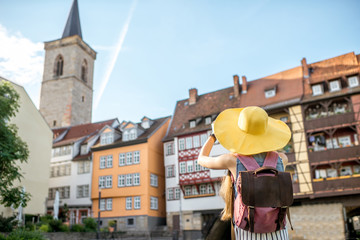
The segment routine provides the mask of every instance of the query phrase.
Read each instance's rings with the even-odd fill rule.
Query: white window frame
[[[330,88],[330,92],[333,92],[341,90],[341,88],[340,81],[338,80],[332,80],[334,81],[330,81],[329,84]]]
[[[106,168],[106,156],[100,156],[100,169],[102,169]]]
[[[87,144],[83,144],[85,145],[81,145],[81,151],[80,149],[81,155],[84,155],[88,153]]]
[[[106,204],[105,199],[100,199],[100,211],[104,211],[106,206]]]
[[[132,152],[127,152],[126,155],[126,165],[129,165],[133,164],[132,159]]]
[[[133,130],[132,128],[129,132],[129,140],[133,140],[137,138],[137,135],[135,127]]]
[[[112,175],[107,175],[109,176],[105,176],[105,188],[112,188]]]
[[[133,154],[133,164],[139,164],[140,162],[140,151],[134,151]]]
[[[171,166],[167,166],[166,169],[166,177],[169,178],[175,177],[175,165],[169,165]]]
[[[200,147],[200,136],[198,135],[194,136],[193,137],[193,147],[196,148]]]
[[[180,162],[179,165],[179,170],[180,174],[182,174],[186,173],[186,162]]]
[[[168,191],[168,198],[169,202],[170,200],[174,200],[174,189],[173,188],[169,188]]]
[[[140,184],[140,173],[134,173],[133,176],[133,185],[135,186],[139,186]]]
[[[108,155],[107,157],[106,164],[107,168],[112,168],[113,166],[113,156],[112,155]]]
[[[196,121],[195,120],[191,120],[189,124],[190,128],[194,128],[196,125]]]
[[[194,165],[193,167],[194,163],[193,161],[188,161],[186,162],[187,168],[187,172],[189,173],[194,171]]]
[[[126,186],[126,182],[125,177],[126,179],[125,175],[118,175],[118,187],[125,187]]]
[[[192,149],[193,147],[192,141],[192,137],[186,137],[186,141],[185,139],[186,143],[186,149]]]
[[[99,188],[105,188],[105,176],[99,176]]]
[[[126,184],[125,182],[126,186],[133,186],[133,181],[132,183],[133,179],[133,175],[131,174],[126,174]]]
[[[195,185],[193,185],[191,189],[192,196],[193,195],[198,195],[198,191]]]
[[[207,125],[211,124],[212,121],[211,117],[206,117],[205,120],[205,125]]]
[[[151,172],[150,177],[150,185],[154,187],[158,187],[158,176],[156,174],[152,174]]]
[[[341,143],[342,145],[342,147],[351,146],[352,146],[351,139],[351,137],[349,136],[341,136],[343,137],[338,137],[339,146]]]
[[[132,197],[126,197],[126,210],[132,210]]]
[[[214,192],[213,186],[210,184],[208,184],[207,187],[207,193],[209,194],[213,194]]]
[[[126,158],[125,153],[120,153],[119,156],[119,166],[125,166],[126,164]]]
[[[201,171],[201,165],[198,164],[198,160],[195,160],[194,162],[195,168],[195,172]]]
[[[174,199],[178,200],[179,199],[180,199],[181,194],[180,189],[181,188],[175,188],[175,192]]]
[[[140,196],[136,196],[135,198],[134,196],[134,209],[141,209],[141,197]]]
[[[265,91],[265,98],[271,98],[275,96],[276,94],[276,89],[274,88],[266,90]]]
[[[156,197],[152,197],[151,195],[150,200],[150,209],[153,210],[158,210],[158,198]]]
[[[173,155],[174,153],[174,146],[173,142],[169,142],[171,143],[166,143],[165,147],[166,145],[166,156]]]
[[[106,201],[106,210],[112,210],[112,198],[107,198]]]
[[[190,196],[191,194],[191,190],[192,190],[191,186],[186,186],[185,189],[185,196]]]
[[[313,97],[314,96],[322,95],[324,93],[323,86],[322,84],[316,84],[312,86]]]
[[[359,86],[359,81],[358,76],[350,76],[352,77],[348,77],[348,83],[350,88],[356,87]]]
[[[182,138],[180,139],[179,140],[179,151],[184,150],[185,150],[185,140],[186,139]]]
[[[200,195],[206,194],[207,192],[207,186],[205,184],[201,184],[199,188],[200,191]]]

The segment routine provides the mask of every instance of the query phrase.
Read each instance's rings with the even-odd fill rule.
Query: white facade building
[[[47,204],[48,213],[52,214],[56,191],[59,191],[60,197],[60,217],[69,221],[70,224],[81,223],[84,218],[92,216],[91,208],[92,204],[90,196],[91,187],[92,163],[91,147],[99,141],[101,129],[106,126],[116,127],[120,125],[117,119],[110,120],[96,123],[85,124],[69,127],[57,129],[53,129],[55,139],[53,144],[52,155],[50,166],[50,176],[48,197]]]
[[[224,202],[219,195],[220,186],[222,177],[226,174],[226,170],[212,170],[204,168],[197,164],[197,157],[202,146],[207,139],[210,131],[203,131],[194,134],[176,137],[171,141],[164,142],[164,159],[166,179],[166,201],[167,223],[168,227],[175,231],[181,230],[191,232],[191,237],[200,237],[202,229],[207,225],[212,223],[212,219],[216,218],[224,207]],[[219,144],[215,144],[211,152],[210,156],[217,156],[229,152]]]

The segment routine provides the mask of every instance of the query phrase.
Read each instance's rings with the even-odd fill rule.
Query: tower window
[[[62,56],[60,55],[59,55],[56,60],[55,63],[56,61],[55,67],[55,71],[54,71],[56,76],[62,76],[63,74],[63,69],[64,61]]]
[[[86,62],[85,58],[82,64],[81,71],[81,80],[84,80],[82,81],[87,82],[87,68],[88,70],[87,64],[87,60]]]
[[[85,100],[85,97],[83,95],[82,97],[82,102],[86,101]]]
[[[56,120],[53,121],[53,125],[55,128],[56,124]]]

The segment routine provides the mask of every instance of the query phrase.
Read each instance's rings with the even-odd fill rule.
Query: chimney
[[[189,89],[189,105],[192,105],[196,103],[198,94],[197,93],[197,89],[195,88],[191,88],[193,89]]]
[[[246,76],[242,76],[242,92],[243,94],[247,93],[247,81]]]
[[[239,95],[239,86],[240,88],[239,83],[239,77],[238,75],[234,75],[233,77],[234,85],[234,97],[238,97]]]
[[[306,58],[303,58],[301,61],[303,72],[303,76],[305,79],[309,78],[310,73],[309,70],[307,63]]]

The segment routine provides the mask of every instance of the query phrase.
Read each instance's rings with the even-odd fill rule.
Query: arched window
[[[88,68],[87,66],[87,62],[84,58],[84,60],[81,67],[81,79],[85,82],[87,82],[87,72]]]
[[[55,76],[62,76],[63,74],[63,69],[64,61],[62,56],[61,55],[57,55],[59,56],[56,58],[55,64],[55,68],[54,70]]]

